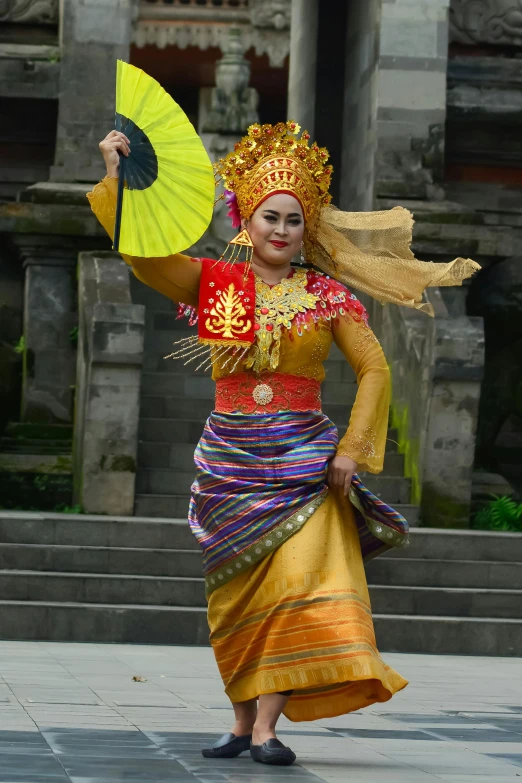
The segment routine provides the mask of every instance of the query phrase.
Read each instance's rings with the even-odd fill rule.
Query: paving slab
[[[271,768],[253,763],[247,753],[238,759],[209,761],[202,758],[200,750],[230,728],[233,716],[210,649],[200,647],[90,644],[37,642],[0,642],[0,783],[180,783],[346,783],[435,783],[522,783],[522,658],[384,654],[385,660],[410,680],[410,686],[390,701],[343,716],[301,724],[280,720],[280,738],[297,752],[298,761],[292,768]]]

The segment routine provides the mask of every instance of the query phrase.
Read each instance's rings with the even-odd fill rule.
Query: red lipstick
[[[269,242],[278,248],[282,248],[288,246],[289,243],[284,241],[279,241],[273,240]]]

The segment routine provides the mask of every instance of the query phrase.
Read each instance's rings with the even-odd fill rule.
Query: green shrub
[[[76,514],[84,514],[82,507],[80,505],[76,505],[70,506],[63,503],[56,506],[53,511],[57,513]]]
[[[494,495],[492,501],[490,501],[474,515],[471,525],[472,529],[485,530],[494,530],[503,531],[522,532],[522,503],[518,503],[507,496],[499,497]]]
[[[14,351],[18,354],[23,354],[25,350],[25,338],[23,334],[19,339],[17,344],[14,347]]]

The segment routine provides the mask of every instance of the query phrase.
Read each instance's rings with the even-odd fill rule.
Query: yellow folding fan
[[[114,249],[129,255],[143,257],[163,257],[187,249],[203,235],[212,218],[215,186],[212,165],[201,140],[184,112],[156,81],[140,69],[118,59],[116,93],[116,129],[129,137],[131,153],[127,158],[121,154],[114,243]]]

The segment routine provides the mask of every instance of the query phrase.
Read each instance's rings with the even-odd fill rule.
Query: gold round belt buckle
[[[258,384],[254,389],[252,393],[253,398],[257,404],[262,405],[266,405],[270,403],[273,399],[274,393],[272,389],[269,385],[265,384]]]

